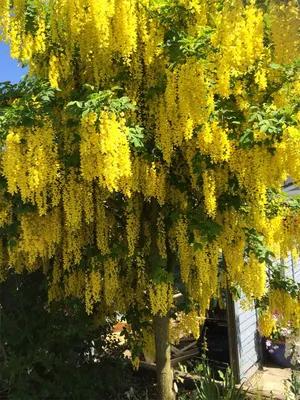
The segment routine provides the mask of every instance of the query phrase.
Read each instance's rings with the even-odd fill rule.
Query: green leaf
[[[72,142],[72,144],[75,144],[80,142],[81,140],[81,138],[79,134],[74,134],[74,138]]]
[[[65,159],[66,164],[70,167],[79,167],[80,165],[80,155],[79,153],[75,153],[70,155]]]
[[[270,66],[269,67],[273,69],[278,70],[282,68],[282,66],[278,64],[274,63],[272,63],[268,65]]]
[[[91,111],[89,108],[85,110],[84,110],[82,114],[82,118],[86,117]]]
[[[178,220],[180,216],[180,213],[178,211],[174,211],[169,214],[169,218],[174,222]]]
[[[252,130],[246,130],[242,135],[240,138],[239,142],[241,147],[250,147],[254,142],[254,135]]]
[[[15,248],[17,244],[16,240],[12,239],[9,241],[9,247],[11,251]]]
[[[268,126],[266,123],[264,126],[263,124],[260,128],[261,133],[262,132],[266,132],[268,130]]]
[[[194,249],[196,251],[200,249],[201,251],[203,248],[203,244],[201,243],[200,243],[195,242],[191,243],[191,245]]]

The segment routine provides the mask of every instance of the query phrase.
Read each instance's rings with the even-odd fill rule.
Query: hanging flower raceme
[[[153,315],[157,315],[157,314],[162,316],[167,315],[173,303],[173,291],[172,287],[170,283],[162,283],[156,284],[152,283],[149,289],[149,298],[151,307],[151,311]]]
[[[243,276],[241,278],[241,287],[248,299],[254,298],[261,299],[264,294],[266,290],[266,266],[264,262],[259,262],[254,254],[250,254],[249,259],[245,267],[242,272]]]
[[[50,123],[45,123],[43,127],[38,126],[29,128],[25,127],[16,127],[10,130],[5,141],[5,148],[3,156],[3,174],[7,180],[9,193],[14,194],[19,192],[24,203],[29,202],[38,206],[40,214],[44,214],[47,210],[47,196],[52,196],[52,205],[58,205],[60,198],[60,194],[54,188],[60,184],[58,153],[57,146],[55,142],[55,133]]]
[[[282,326],[286,326],[290,323],[296,328],[298,328],[300,323],[300,319],[299,315],[300,305],[299,299],[296,297],[293,298],[288,292],[282,290],[276,289],[272,289],[269,293],[269,305],[270,311],[279,315],[280,323]]]
[[[128,254],[131,258],[135,252],[135,248],[138,247],[138,244],[140,229],[141,208],[140,197],[136,196],[128,201],[127,214],[127,222],[126,227],[128,247]]]
[[[274,61],[280,64],[289,64],[293,62],[299,53],[300,49],[299,38],[300,17],[299,12],[299,8],[296,0],[291,0],[286,2],[282,2],[277,0],[273,0],[271,6],[270,20],[271,24],[271,33],[274,44]]]
[[[205,313],[209,306],[210,299],[217,295],[218,279],[218,268],[220,251],[217,243],[205,244],[201,245],[201,236],[196,232],[194,232],[195,240],[201,246],[195,252],[194,259],[195,269],[195,273],[191,279],[188,287],[190,289],[192,297],[198,300],[200,305],[200,316],[205,319]]]
[[[261,314],[258,319],[258,325],[259,331],[262,336],[269,337],[275,328],[276,326],[276,321],[273,315],[269,312],[265,312]]]
[[[170,327],[171,331],[170,335],[171,339],[171,343],[178,343],[182,337],[187,337],[191,334],[196,338],[200,336],[200,326],[203,320],[198,314],[195,310],[194,310],[186,314],[182,313],[181,312],[176,321],[176,324],[172,323]]]
[[[224,3],[224,7],[217,19],[218,28],[212,38],[212,45],[216,47],[219,51],[212,58],[218,60],[216,68],[217,74],[217,93],[228,99],[232,91],[230,85],[230,78],[241,76],[246,72],[251,69],[255,62],[262,58],[265,50],[263,44],[263,13],[252,3],[244,8],[241,0],[239,0],[234,3],[227,1]]]
[[[192,249],[189,244],[188,237],[187,223],[184,218],[180,218],[176,225],[176,238],[178,249],[178,255],[180,264],[180,268],[181,278],[184,283],[188,283],[189,279],[192,262]]]
[[[198,131],[197,138],[197,144],[200,154],[210,156],[213,163],[218,163],[226,161],[229,161],[231,150],[231,146],[230,142],[228,138],[228,133],[225,129],[220,126],[216,120],[215,120],[210,123],[205,123],[202,128]]]
[[[129,144],[127,139],[128,131],[122,119],[118,121],[116,115],[106,112],[102,112],[98,120],[98,116],[94,113],[90,113],[82,120],[80,132],[81,136],[80,155],[81,153],[81,169],[83,177],[88,180],[98,178],[99,184],[110,191],[118,190],[120,181],[123,177],[125,178],[131,175],[131,164]]]
[[[98,302],[102,299],[102,292],[103,280],[101,276],[101,272],[98,270],[101,268],[101,264],[93,258],[91,261],[91,267],[92,271],[86,275],[85,282],[85,301],[86,309],[87,313],[92,313],[94,304]]]
[[[29,213],[20,217],[21,230],[19,251],[24,252],[27,256],[29,267],[39,262],[39,259],[46,260],[53,257],[58,246],[61,245],[62,236],[61,217],[60,209],[57,207],[46,215],[40,216],[36,213]]]
[[[204,201],[207,213],[211,218],[215,217],[216,213],[217,204],[216,193],[216,189],[215,184],[214,175],[213,171],[207,171],[205,170],[202,175],[203,181],[203,185]]]

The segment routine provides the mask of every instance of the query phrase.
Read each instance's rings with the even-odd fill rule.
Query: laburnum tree
[[[5,279],[8,269],[18,273],[42,269],[47,276],[49,302],[68,296],[78,297],[85,301],[87,313],[93,313],[101,321],[115,312],[125,315],[132,328],[131,340],[139,347],[156,356],[160,400],[173,400],[169,342],[177,340],[180,332],[199,333],[199,318],[203,319],[211,298],[219,296],[224,287],[240,288],[249,301],[262,298],[268,286],[269,314],[263,315],[262,324],[268,331],[272,311],[279,310],[296,327],[300,325],[300,293],[288,294],[274,285],[267,285],[267,265],[290,252],[297,257],[300,241],[299,202],[285,198],[281,192],[282,182],[290,175],[296,184],[300,179],[300,118],[299,3],[295,0],[59,0],[0,0],[0,33],[2,41],[10,43],[11,56],[29,66],[29,76],[18,84],[2,83],[0,91],[1,175],[0,179],[1,279]],[[172,296],[179,291],[184,294],[184,302],[176,306]]]

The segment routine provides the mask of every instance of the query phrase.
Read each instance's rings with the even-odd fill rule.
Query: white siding
[[[300,259],[299,257],[296,263],[294,263],[294,278],[297,283],[300,283]]]
[[[285,261],[284,259],[284,264],[288,267],[286,271],[285,272],[286,276],[287,276],[295,280],[295,282],[300,283],[300,258],[296,259],[298,260],[293,260],[291,255],[290,253],[288,257]]]
[[[285,264],[289,267],[287,271],[286,272],[287,276],[293,278],[296,282],[300,283],[300,258],[297,259],[299,260],[293,261],[291,255],[289,255],[289,257],[285,260]],[[291,177],[287,177],[289,178],[284,182],[283,189],[283,190],[287,195],[288,197],[299,196],[300,194],[300,188],[293,184]]]
[[[260,358],[259,343],[257,332],[257,317],[255,309],[251,310],[243,310],[241,304],[241,300],[235,303],[236,322],[238,350],[239,364],[240,376],[240,380],[242,381],[251,376],[258,368]]]

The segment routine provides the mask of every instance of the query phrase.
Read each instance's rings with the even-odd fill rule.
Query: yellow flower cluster
[[[102,195],[101,197],[101,193],[98,189],[96,192],[96,229],[96,241],[98,249],[101,251],[101,254],[106,255],[109,251],[109,227],[106,209],[105,204],[105,199]]]
[[[156,197],[160,205],[164,205],[166,194],[166,183],[167,171],[158,163],[152,162],[151,164],[144,162],[142,159],[139,163],[138,177],[135,179],[138,183],[139,190],[143,193],[146,198]]]
[[[263,314],[259,315],[258,321],[258,325],[259,331],[262,336],[269,337],[273,331],[276,327],[276,323],[275,319],[271,313],[269,312],[264,312]]]
[[[63,192],[63,202],[65,217],[65,224],[71,232],[79,229],[82,223],[83,217],[84,216],[87,223],[91,223],[93,220],[94,209],[93,206],[93,195],[92,186],[89,182],[81,181],[80,176],[76,175],[76,172],[73,168],[66,179]]]
[[[5,191],[4,189],[0,189],[0,227],[2,227],[12,222],[12,205],[5,197]]]
[[[255,82],[258,86],[259,90],[263,91],[264,90],[267,88],[267,74],[266,69],[262,68],[255,73]]]
[[[247,298],[250,299],[253,297],[259,299],[263,296],[266,290],[266,267],[265,263],[260,263],[254,255],[251,253],[248,262],[242,272],[241,282],[241,286]]]
[[[59,166],[57,152],[57,148],[54,141],[55,133],[50,124],[45,123],[44,127],[27,128],[23,127],[15,128],[8,133],[5,143],[5,149],[2,162],[3,174],[7,180],[9,193],[13,194],[20,191],[23,203],[30,202],[37,205],[41,215],[47,212],[47,196],[50,196],[53,205],[58,205],[60,198],[59,192],[55,189],[59,184]]]
[[[20,217],[21,228],[20,243],[16,251],[23,252],[26,257],[28,264],[27,268],[29,269],[39,262],[39,258],[44,262],[54,256],[58,245],[60,245],[62,239],[61,218],[61,214],[59,208],[55,207],[52,211],[47,213],[47,215],[39,216],[38,213],[31,213]]]
[[[139,197],[137,196],[128,200],[127,211],[127,220],[126,227],[128,247],[128,254],[130,258],[134,255],[137,244],[139,238],[140,224],[140,211],[141,206]]]
[[[162,283],[156,284],[152,283],[149,287],[149,297],[151,308],[151,313],[154,315],[167,315],[173,303],[173,289],[171,284],[166,283]]]
[[[137,5],[135,1],[131,0],[115,0],[115,11],[113,25],[113,34],[115,38],[123,38],[123,40],[115,40],[113,50],[120,53],[125,59],[129,57],[132,53],[136,51],[137,45],[137,14],[136,9]]]
[[[209,307],[210,299],[216,296],[218,288],[218,270],[219,256],[220,252],[217,243],[202,244],[202,248],[196,250],[194,255],[195,275],[191,278],[188,286],[192,297],[198,300],[200,304],[200,316],[205,318],[205,312]],[[194,232],[196,243],[201,243],[201,238]]]
[[[242,0],[238,0],[234,2],[226,1],[224,4],[223,12],[219,14],[216,20],[217,24],[217,29],[212,39],[212,44],[220,51],[212,56],[212,61],[217,62],[215,67],[217,74],[217,93],[226,98],[228,98],[232,92],[230,85],[230,78],[242,76],[248,71],[250,71],[254,64],[262,58],[265,50],[263,43],[263,14],[260,9],[255,6],[253,1],[248,6],[244,7]]]
[[[197,145],[201,154],[210,156],[213,163],[228,161],[230,157],[230,153],[231,149],[226,130],[221,127],[215,119],[211,122],[206,122],[198,133],[197,138]]]
[[[110,191],[119,190],[119,182],[123,177],[127,177],[131,175],[131,168],[129,144],[127,138],[128,133],[124,120],[117,121],[116,115],[106,112],[102,112],[100,116],[100,122],[97,124],[97,115],[93,113],[88,114],[82,121],[81,126],[81,142],[80,149],[82,174],[84,178],[91,181],[94,177],[99,179],[99,184]]]
[[[202,174],[203,182],[203,184],[204,202],[207,214],[211,217],[214,218],[216,214],[217,203],[216,194],[216,188],[213,171],[210,171],[204,170]]]
[[[54,87],[60,86],[63,80],[72,78],[71,60],[76,58],[78,49],[80,53],[79,63],[81,68],[89,78],[89,82],[98,84],[106,80],[113,72],[112,58],[116,51],[124,60],[126,64],[137,48],[137,30],[138,26],[137,5],[136,0],[124,0],[106,1],[101,3],[97,0],[91,0],[87,2],[82,0],[66,1],[60,2],[50,1],[47,7],[49,11],[46,19],[49,19],[47,29],[45,24],[46,18],[44,3],[34,3],[38,15],[36,31],[26,29],[25,18],[25,12],[26,2],[13,2],[13,15],[10,14],[10,1],[1,0],[0,4],[1,16],[1,29],[0,34],[5,38],[9,36],[11,47],[11,55],[22,61],[30,61],[31,70],[33,74],[37,72],[42,73],[44,77],[48,77]],[[56,45],[50,58],[48,66],[41,54],[44,54],[50,38]],[[67,55],[68,62],[63,62]],[[89,40],[89,46],[86,41],[87,36]],[[44,68],[39,68],[43,62]]]
[[[291,0],[284,2],[277,0],[273,0],[270,15],[272,38],[274,45],[274,61],[280,64],[290,64],[295,60],[300,51],[299,34],[300,19],[297,2],[296,0]]]
[[[84,271],[73,271],[66,275],[65,277],[64,288],[66,297],[67,296],[73,296],[78,298],[82,298],[85,292],[86,285],[86,281],[87,279],[85,275]]]
[[[8,27],[9,26],[10,14],[9,10],[10,8],[10,4],[9,0],[4,0],[0,1],[0,40],[4,40],[7,41]]]
[[[105,301],[108,306],[112,305],[113,302],[117,294],[118,286],[119,288],[118,270],[117,268],[118,264],[116,260],[109,259],[104,262],[104,293]]]
[[[245,251],[245,234],[242,228],[243,224],[239,217],[237,213],[232,210],[229,212],[225,213],[223,217],[222,224],[224,228],[221,234],[220,241],[220,246],[222,249],[226,262],[226,268],[229,282],[234,285],[242,281],[245,259],[244,255]]]
[[[181,279],[183,283],[188,283],[189,281],[191,265],[192,265],[192,248],[189,244],[188,239],[188,229],[186,221],[181,217],[176,224],[176,238],[178,249],[178,256],[180,264]]]
[[[147,290],[148,280],[146,275],[145,266],[145,262],[144,258],[140,255],[139,254],[136,258],[136,265],[137,265],[135,277],[136,277],[136,287],[135,291],[136,295],[135,299],[131,296],[132,301],[133,300],[137,302],[135,303],[138,304],[145,306],[145,301],[146,297],[145,294]]]
[[[160,213],[157,219],[157,245],[159,253],[162,258],[167,258],[166,239],[167,239],[166,234],[164,220],[162,215]]]
[[[193,310],[186,314],[180,313],[176,320],[176,323],[170,324],[170,342],[175,344],[179,342],[182,337],[187,337],[192,334],[194,338],[198,338],[200,335],[200,326],[203,321],[199,316],[195,310]]]
[[[181,146],[184,140],[190,140],[196,127],[207,121],[213,106],[213,94],[205,77],[203,67],[198,63],[196,59],[190,58],[187,62],[174,70],[166,72],[167,78],[167,84],[164,99],[161,99],[158,109],[158,120],[156,132],[156,140],[158,145],[162,148],[163,156],[168,165],[170,164],[172,155],[176,146]],[[188,75],[189,79],[185,79]]]
[[[155,344],[154,333],[152,327],[149,327],[142,329],[142,333],[143,347],[145,355],[149,356],[152,360],[155,360],[155,354],[156,356],[155,348]]]
[[[290,324],[296,328],[300,328],[300,303],[299,299],[291,297],[291,296],[288,292],[277,289],[276,290],[272,289],[269,293],[269,309],[271,313],[275,313],[278,315],[280,326],[287,326]]]
[[[98,271],[92,271],[89,275],[86,276],[85,285],[85,300],[86,310],[88,314],[92,313],[93,311],[93,304],[101,300],[101,289],[102,285],[100,272]]]

